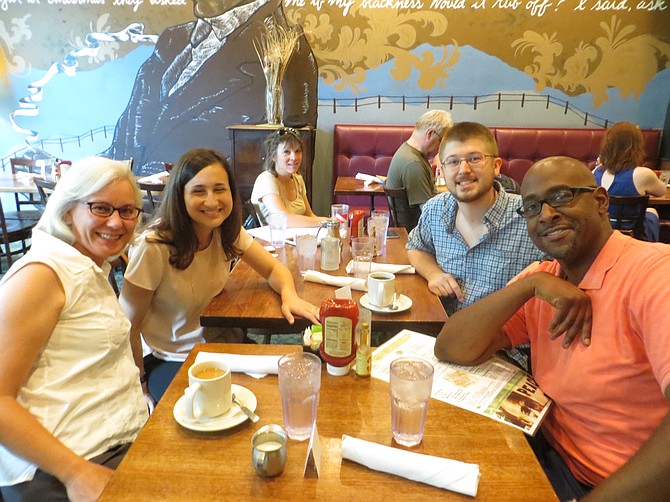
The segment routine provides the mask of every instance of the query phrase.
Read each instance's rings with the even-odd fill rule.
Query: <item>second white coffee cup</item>
[[[197,363],[191,366],[188,371],[189,379],[189,386],[185,391],[185,415],[191,419],[195,420],[205,417],[211,418],[221,415],[229,410],[232,404],[231,385],[231,374],[229,366],[223,362],[211,361]]]
[[[368,291],[368,301],[371,305],[382,308],[390,306],[393,304],[395,293],[395,275],[388,272],[374,272],[368,275],[367,287]]]

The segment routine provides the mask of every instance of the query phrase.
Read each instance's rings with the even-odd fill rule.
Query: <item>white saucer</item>
[[[388,314],[399,313],[408,310],[412,305],[412,300],[408,297],[404,295],[400,294],[398,298],[398,308],[394,310],[390,307],[379,307],[372,305],[368,302],[368,295],[364,294],[360,299],[360,304],[365,308],[377,313]]]
[[[231,428],[245,421],[248,417],[242,412],[237,404],[233,403],[229,411],[220,416],[212,418],[203,418],[196,420],[192,420],[184,414],[184,403],[185,395],[179,398],[174,407],[173,412],[174,417],[180,425],[191,430],[204,432],[219,431]],[[239,385],[232,384],[232,391],[237,399],[249,408],[250,410],[255,411],[257,406],[257,399],[253,392]]]

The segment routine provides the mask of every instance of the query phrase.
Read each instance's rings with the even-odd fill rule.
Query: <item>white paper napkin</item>
[[[416,274],[415,268],[410,265],[389,264],[385,263],[380,263],[372,262],[370,272],[389,272],[395,274]],[[352,259],[346,266],[346,272],[350,274],[354,273],[353,267],[354,267]]]
[[[269,374],[278,374],[278,362],[281,356],[277,355],[247,355],[223,353],[212,353],[200,351],[196,357],[195,362],[212,361],[218,361],[226,363],[230,368],[232,372],[241,372],[246,373],[256,378],[260,378]]]
[[[342,458],[354,461],[372,469],[400,476],[409,479],[470,496],[476,497],[480,475],[479,466],[449,459],[411,452],[343,435],[341,451]]]
[[[159,173],[144,177],[137,180],[139,183],[162,184],[166,184],[169,177],[169,172],[165,171]]]
[[[367,185],[375,183],[379,184],[383,184],[386,178],[387,177],[370,175],[363,173],[357,173],[355,177],[356,179],[364,181],[364,185],[368,186]]]
[[[344,276],[334,276],[313,270],[308,270],[303,277],[305,281],[313,282],[332,286],[341,287],[349,285],[352,289],[365,292],[367,289],[365,280]]]

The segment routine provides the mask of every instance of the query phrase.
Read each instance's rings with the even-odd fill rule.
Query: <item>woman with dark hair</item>
[[[656,175],[652,170],[646,167],[637,167],[642,163],[644,155],[644,139],[639,127],[629,122],[620,122],[608,129],[602,143],[599,158],[599,163],[593,171],[598,184],[606,188],[609,195],[618,196],[630,196],[647,195],[660,196],[665,194],[666,186]],[[645,229],[645,240],[652,241],[659,241],[660,224],[657,210],[648,207],[646,216]]]
[[[271,133],[265,141],[266,153],[264,165],[265,171],[260,174],[255,181],[251,197],[252,203],[259,207],[263,219],[267,220],[268,214],[277,212],[287,214],[288,227],[309,227],[318,226],[329,218],[316,216],[312,210],[307,197],[305,183],[299,171],[302,163],[303,153],[303,143],[297,131],[291,128],[280,128],[275,132]]]
[[[209,149],[194,149],[183,155],[172,171],[154,220],[131,249],[120,300],[131,322],[131,342],[136,363],[140,370],[144,389],[155,401],[160,398],[194,345],[208,341],[199,321],[202,313],[214,296],[221,292],[227,281],[233,259],[239,257],[259,273],[282,298],[282,313],[291,324],[296,314],[317,323],[317,308],[298,297],[290,271],[263,248],[241,227],[241,204],[230,166],[222,155]],[[152,353],[143,358],[142,338]]]

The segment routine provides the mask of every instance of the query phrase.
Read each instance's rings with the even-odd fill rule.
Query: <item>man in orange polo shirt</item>
[[[637,241],[611,229],[608,214],[608,196],[584,164],[568,157],[553,157],[536,163],[527,173],[522,186],[523,205],[518,211],[527,221],[528,232],[536,246],[555,258],[520,274],[511,284],[451,316],[435,342],[436,357],[464,364],[478,364],[499,350],[530,342],[533,374],[542,389],[555,401],[539,435],[530,442],[561,500],[575,498],[593,501],[668,500],[670,492],[670,309],[667,302],[670,295],[670,246]]]

